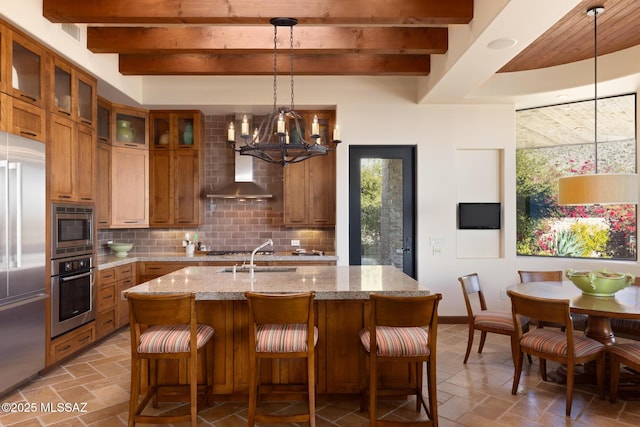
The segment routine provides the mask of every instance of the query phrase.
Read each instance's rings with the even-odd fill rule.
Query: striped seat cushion
[[[557,330],[547,329],[535,329],[530,332],[523,335],[520,343],[522,348],[562,356],[567,356],[567,338],[565,333]],[[588,337],[574,335],[574,340],[575,356],[580,357],[593,354],[604,350],[605,346],[601,343]]]
[[[425,329],[418,327],[400,327],[376,326],[377,350],[377,356],[396,357],[427,356],[431,353],[428,347],[428,333]],[[368,327],[363,329],[359,333],[360,340],[366,351],[370,353],[370,332]]]
[[[178,324],[174,325],[163,325],[151,326],[141,334],[138,349],[138,353],[177,353],[190,351],[190,328],[188,324]],[[199,349],[213,337],[214,333],[214,328],[209,325],[203,324],[197,324],[197,348]]]
[[[505,330],[506,331],[514,331],[512,312],[484,310],[474,315],[474,324],[477,326],[481,326]]]
[[[301,323],[295,324],[261,324],[257,326],[256,335],[256,352],[284,353],[299,352],[305,352],[308,350],[307,341],[307,324]],[[314,326],[314,346],[317,342],[318,338],[318,329]]]
[[[623,344],[617,344],[612,346],[608,348],[609,354],[614,354],[636,365],[640,365],[640,343],[625,343]]]

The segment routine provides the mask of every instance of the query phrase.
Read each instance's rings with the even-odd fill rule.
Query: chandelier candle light
[[[251,135],[250,131],[249,122],[246,116],[242,119],[240,133],[241,142],[236,142],[236,130],[233,122],[229,123],[227,141],[233,149],[243,155],[249,155],[269,162],[284,165],[299,162],[316,156],[325,155],[334,150],[341,141],[338,126],[334,129],[331,141],[322,141],[318,117],[314,116],[309,134],[304,118],[294,110],[294,81],[293,26],[299,22],[294,18],[273,18],[269,21],[274,27],[274,52],[273,111],[266,116]],[[290,26],[290,62],[291,102],[290,107],[277,107],[277,29],[282,26]]]
[[[598,143],[597,120],[597,101],[598,97],[597,86],[597,16],[604,12],[604,6],[598,6],[589,9],[586,13],[594,18],[594,119],[595,169],[595,174],[567,176],[559,179],[558,205],[574,205],[638,204],[638,174],[598,173]]]

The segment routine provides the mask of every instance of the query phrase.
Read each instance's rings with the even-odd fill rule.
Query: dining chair
[[[131,388],[128,424],[131,427],[138,423],[152,424],[161,423],[174,423],[190,421],[192,427],[197,426],[198,396],[198,357],[202,354],[206,381],[206,389],[204,395],[207,399],[211,396],[213,385],[213,369],[209,364],[213,357],[213,346],[214,328],[209,325],[197,323],[196,312],[195,294],[189,293],[162,295],[147,295],[128,293],[129,314],[131,339]],[[149,402],[153,397],[153,407],[158,408],[158,393],[164,389],[174,392],[176,388],[188,387],[189,405],[189,413],[148,414],[142,414]],[[162,359],[179,360],[188,366],[186,377],[187,384],[158,384],[156,373],[157,362]],[[139,402],[143,361],[147,361],[149,366],[149,387],[143,399]]]
[[[377,397],[383,395],[416,395],[416,412],[424,408],[429,421],[421,422],[411,422],[412,425],[427,424],[438,427],[436,384],[436,352],[438,317],[437,319],[437,306],[443,295],[438,293],[433,295],[414,297],[388,296],[377,294],[370,294],[370,314],[367,324],[359,333],[363,358],[361,365],[361,390],[362,396],[361,411],[365,410],[367,393],[369,398],[368,402],[370,426],[374,427],[379,421],[377,417]],[[396,387],[389,385],[383,388],[379,387],[378,374],[382,364],[388,362],[407,362],[411,365],[415,383],[415,387]],[[426,363],[427,375],[428,406],[422,392],[423,379],[423,363]]]
[[[566,415],[570,417],[571,411],[576,365],[595,361],[598,389],[600,399],[604,399],[604,375],[605,345],[588,337],[575,335],[568,300],[540,298],[521,295],[508,289],[507,293],[512,303],[512,314],[517,332],[515,368],[512,389],[512,394],[516,396],[521,375],[523,360],[523,353],[540,358],[540,370],[542,378],[546,381],[546,360],[552,360],[566,365],[567,374],[566,379]],[[565,326],[565,332],[556,329],[540,328],[533,329],[525,333],[520,330],[521,316],[532,319],[557,323]]]
[[[640,319],[622,318],[611,318],[611,328],[615,335],[626,338],[636,340],[640,340]],[[640,277],[636,277],[634,282],[631,286],[640,286]]]
[[[623,364],[637,372],[640,371],[640,343],[624,343],[611,346],[608,349],[610,372],[610,403],[616,403],[620,378],[620,370],[621,364]]]
[[[461,285],[467,311],[469,331],[466,351],[463,363],[466,364],[470,354],[476,330],[481,332],[480,341],[478,349],[479,355],[482,351],[486,340],[487,333],[492,333],[510,336],[511,340],[512,357],[515,364],[515,349],[514,345],[517,334],[514,326],[511,311],[488,310],[484,294],[480,285],[479,277],[477,273],[473,273],[457,278]],[[526,332],[529,328],[529,324],[528,319],[522,319],[521,326]],[[479,303],[472,304],[471,299],[475,295]],[[480,305],[480,311],[474,311],[473,305]]]
[[[318,330],[315,326],[314,302],[315,292],[288,294],[265,294],[246,291],[245,296],[248,302],[249,312],[249,365],[250,379],[248,417],[248,426],[253,426],[255,422],[282,423],[297,423],[308,422],[311,427],[315,427],[315,348],[318,338]],[[308,409],[306,413],[287,414],[257,413],[257,405],[260,394],[260,359],[289,359],[301,358],[306,359],[307,371],[307,381]]]
[[[521,283],[540,282],[550,281],[559,282],[563,281],[563,271],[559,270],[533,271],[529,271],[519,270],[518,273]],[[588,316],[584,314],[572,313],[574,328],[580,330],[584,330],[587,322]],[[557,327],[563,330],[564,326],[557,324],[552,324],[541,322],[536,322],[536,327],[542,327],[546,326],[551,327]]]

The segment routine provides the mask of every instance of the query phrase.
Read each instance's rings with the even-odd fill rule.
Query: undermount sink
[[[263,272],[295,272],[297,269],[297,267],[283,266],[254,266],[254,273]],[[239,266],[235,268],[235,272],[250,272],[251,270],[249,266],[245,265],[243,266]],[[234,267],[225,267],[219,272],[234,272]]]

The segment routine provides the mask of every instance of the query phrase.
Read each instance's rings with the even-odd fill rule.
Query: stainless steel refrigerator
[[[45,276],[46,210],[45,147],[43,143],[0,131],[0,396],[44,369],[45,357],[45,304],[48,297],[45,290],[47,280]]]

